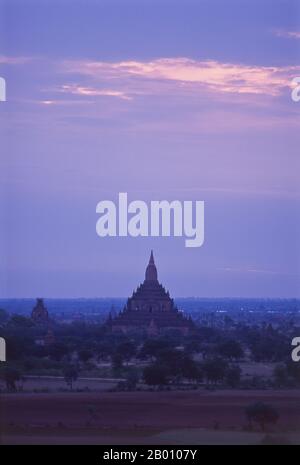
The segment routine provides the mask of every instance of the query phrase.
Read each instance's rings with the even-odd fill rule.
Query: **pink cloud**
[[[124,92],[116,90],[110,89],[97,89],[89,87],[86,87],[78,85],[63,85],[60,89],[61,92],[70,93],[75,95],[84,96],[96,96],[115,97],[126,100],[131,100],[132,97],[131,97]]]
[[[24,64],[32,60],[31,59],[30,57],[11,57],[3,55],[0,55],[0,64],[6,64],[13,65]]]
[[[300,31],[291,31],[277,30],[276,32],[275,30],[275,35],[279,37],[281,37],[293,39],[300,39]]]
[[[198,92],[202,89],[221,94],[263,94],[271,96],[278,96],[287,88],[291,87],[291,80],[295,73],[300,71],[300,66],[279,67],[263,66],[251,66],[240,64],[224,63],[212,60],[202,61],[185,58],[160,58],[149,62],[135,61],[123,61],[114,63],[93,61],[65,62],[65,68],[70,72],[74,72],[89,76],[94,79],[102,81],[109,80],[127,89],[128,94],[134,83],[136,93],[150,92],[159,90],[159,84],[172,83],[176,86],[176,91],[180,93],[191,92]],[[149,83],[146,89],[140,87],[141,83],[145,84],[145,82]],[[156,83],[154,88],[150,88],[151,83]],[[122,92],[126,91],[122,87]]]

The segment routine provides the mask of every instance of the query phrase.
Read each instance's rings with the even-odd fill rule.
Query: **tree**
[[[0,325],[4,324],[8,321],[9,317],[9,316],[8,312],[3,309],[0,309]]]
[[[208,382],[210,382],[215,383],[220,382],[224,379],[227,367],[228,367],[228,363],[224,360],[218,357],[217,358],[206,360],[202,366],[205,376]]]
[[[156,363],[155,364],[145,367],[143,373],[143,377],[146,384],[154,386],[159,386],[166,385],[168,381],[167,379],[165,367]]]
[[[140,351],[139,356],[141,358],[157,358],[158,356],[161,352],[169,347],[169,345],[167,341],[160,339],[147,339],[144,343]]]
[[[288,360],[286,363],[287,373],[289,377],[290,377],[292,381],[297,387],[300,386],[300,363],[296,363],[291,360]]]
[[[182,366],[180,371],[184,378],[194,381],[199,382],[201,382],[203,378],[203,373],[199,364],[192,359],[187,356],[184,356],[182,360]]]
[[[183,361],[185,354],[177,349],[169,348],[165,348],[160,351],[157,355],[157,364],[161,365],[165,367],[165,373],[171,377],[176,377],[177,379],[183,376],[184,365]]]
[[[93,354],[92,351],[91,351],[87,349],[83,349],[79,351],[78,355],[80,360],[85,363],[92,358]]]
[[[4,377],[6,384],[7,390],[15,392],[17,390],[16,386],[16,382],[20,380],[21,378],[21,374],[18,369],[12,368],[7,368],[4,373]]]
[[[61,361],[61,360],[69,351],[69,350],[66,344],[58,342],[57,343],[51,344],[49,348],[49,354],[52,359],[56,361]]]
[[[239,386],[241,375],[241,369],[238,365],[234,365],[234,366],[229,367],[226,372],[225,377],[226,382],[231,388],[235,388],[238,386]]]
[[[9,325],[15,328],[30,328],[34,326],[34,325],[33,321],[29,318],[21,315],[12,315],[12,316],[9,321]]]
[[[78,373],[77,368],[73,365],[69,365],[64,368],[64,378],[66,383],[70,388],[71,391],[73,388],[73,382],[75,382],[76,381],[78,377]]]
[[[262,402],[257,402],[246,407],[245,413],[251,426],[252,421],[258,423],[263,431],[265,431],[266,424],[275,424],[279,417],[278,413],[273,407]]]
[[[132,391],[136,389],[137,384],[139,380],[138,372],[134,369],[130,369],[126,376],[126,380],[124,381],[120,381],[117,386],[117,389],[121,391]]]
[[[103,341],[99,343],[97,343],[96,347],[96,351],[98,360],[108,360],[111,355],[111,344],[108,342],[110,341]]]
[[[129,371],[126,377],[126,386],[127,390],[135,390],[138,382],[139,380],[139,376],[137,371],[133,369]]]
[[[186,336],[184,345],[185,349],[185,353],[193,355],[191,354],[199,353],[201,350],[201,339],[196,336],[192,335],[192,336],[187,337]]]
[[[132,358],[134,357],[136,353],[136,349],[135,345],[131,342],[129,341],[128,341],[120,343],[115,351],[122,356],[123,360],[126,360],[127,362]]]
[[[223,342],[219,345],[217,349],[219,354],[220,354],[224,357],[229,359],[230,360],[235,359],[239,359],[243,358],[244,354],[244,352],[239,342],[235,340],[231,339]]]
[[[290,341],[281,335],[277,333],[271,336],[266,330],[265,332],[259,335],[251,342],[250,346],[252,355],[252,359],[257,362],[281,361],[290,356],[289,351]]]
[[[124,360],[122,354],[118,352],[117,352],[113,354],[112,359],[112,367],[114,371],[120,371],[123,367],[123,362]]]
[[[276,385],[280,387],[285,386],[288,382],[289,378],[288,371],[286,365],[281,363],[282,364],[278,364],[274,367],[273,374]]]

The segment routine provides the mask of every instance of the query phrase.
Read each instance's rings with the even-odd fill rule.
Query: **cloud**
[[[69,93],[81,96],[96,96],[115,97],[126,100],[131,100],[132,97],[121,91],[114,90],[110,89],[97,89],[89,87],[86,87],[78,85],[63,85],[59,90],[62,92]]]
[[[131,93],[141,94],[165,92],[172,90],[180,94],[206,91],[219,94],[244,94],[278,96],[282,94],[285,88],[291,88],[291,80],[295,73],[300,71],[300,66],[279,67],[263,66],[251,66],[242,64],[226,63],[210,60],[204,61],[185,58],[160,58],[150,61],[123,61],[117,62],[87,61],[68,61],[63,64],[66,71],[87,76],[101,83],[108,80],[118,86],[118,91],[129,97]],[[166,88],[166,84],[171,84],[173,89]]]
[[[44,100],[29,100],[23,101],[23,102],[48,106],[61,106],[80,105],[85,105],[94,102],[91,100],[85,100],[83,101],[79,99],[51,99],[48,99]]]
[[[30,57],[11,57],[3,55],[0,55],[0,64],[17,65],[26,63],[32,60],[31,59]]]
[[[299,274],[297,273],[291,273],[286,271],[278,270],[263,269],[251,268],[240,268],[226,267],[222,267],[217,270],[222,271],[236,273],[246,273],[263,274],[268,275],[289,276],[299,276]]]
[[[290,31],[280,30],[276,30],[275,33],[276,36],[279,37],[287,38],[292,39],[300,39],[300,31]]]
[[[129,60],[112,62],[89,60],[53,60],[49,58],[33,57],[0,57],[0,61],[14,63],[29,63],[25,68],[27,86],[20,90],[16,85],[14,101],[37,105],[54,118],[64,119],[70,126],[78,124],[79,119],[73,119],[75,105],[78,116],[93,121],[107,133],[109,127],[128,132],[173,134],[188,133],[193,135],[252,131],[271,131],[289,128],[296,131],[299,124],[299,117],[295,105],[291,106],[292,77],[300,75],[300,66],[258,66],[209,60],[197,60],[184,57],[180,58],[159,58],[147,61]]]

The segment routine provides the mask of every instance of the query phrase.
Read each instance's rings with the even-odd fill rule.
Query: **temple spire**
[[[151,256],[150,254],[149,264],[154,264],[152,265],[156,264],[154,262],[153,250],[151,250]]]
[[[153,252],[151,249],[150,260],[149,258],[149,263],[146,269],[145,278],[146,281],[157,281],[157,271],[154,260]]]

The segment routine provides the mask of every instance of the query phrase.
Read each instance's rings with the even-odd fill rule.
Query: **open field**
[[[66,383],[63,376],[24,376],[21,382],[17,382],[18,388],[21,387],[23,392],[46,392],[53,393],[62,390],[70,390]],[[102,378],[82,377],[78,378],[74,384],[74,390],[106,391],[116,386],[118,382],[122,380],[122,378],[118,379]],[[5,383],[0,381],[0,389],[6,390]]]
[[[37,375],[24,375],[21,382],[17,382],[18,387],[22,389],[25,392],[47,392],[51,393],[57,391],[68,390],[68,386],[67,386],[63,376]],[[94,377],[86,375],[88,376],[80,376],[74,384],[74,390],[89,391],[106,391],[115,387],[119,381],[126,380],[123,378],[110,378],[98,376]],[[275,364],[271,363],[243,362],[239,364],[242,371],[243,379],[248,379],[254,376],[258,376],[267,378],[272,376]],[[138,367],[142,369],[150,363],[138,363],[134,362],[133,366]],[[0,390],[6,390],[5,382],[0,379]],[[148,389],[148,386],[139,383],[140,388]],[[106,363],[104,367],[111,367],[111,364]],[[206,385],[203,381],[202,386]]]
[[[260,442],[263,436],[259,430],[251,433],[243,431],[243,427],[247,424],[244,412],[245,407],[253,402],[262,401],[270,404],[276,408],[280,415],[278,424],[272,427],[272,432],[287,437],[294,443],[300,443],[300,390],[228,391],[209,392],[205,390],[178,392],[123,392],[32,394],[9,394],[1,395],[1,409],[2,443],[31,443],[38,444],[49,443],[128,444],[175,444],[234,443],[251,444]],[[217,422],[218,430],[213,429]]]
[[[9,434],[3,436],[3,444],[12,445],[18,445],[22,444],[31,445],[71,445],[75,444],[94,445],[201,445],[260,445],[265,439],[267,444],[300,444],[300,433],[286,433],[285,435],[274,433],[266,435],[258,432],[247,432],[217,431],[206,429],[194,429],[174,430],[167,430],[156,433],[150,430],[140,431],[132,430],[99,432],[79,431],[67,434],[59,432],[55,432],[40,434],[33,433],[27,434]]]

